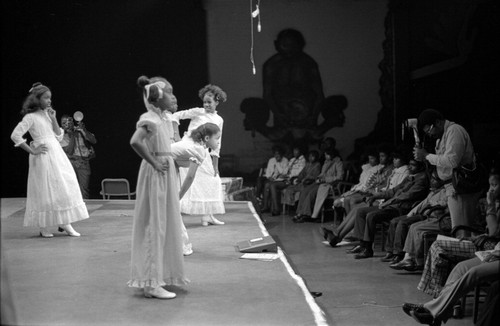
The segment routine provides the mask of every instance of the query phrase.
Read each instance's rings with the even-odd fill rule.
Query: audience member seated
[[[313,150],[308,153],[308,160],[306,165],[295,179],[291,180],[291,185],[286,188],[282,190],[284,204],[294,206],[296,202],[296,194],[301,192],[305,187],[314,183],[321,171],[321,165],[319,162],[319,151]]]
[[[430,295],[435,296],[439,294],[452,265],[460,261],[474,257],[476,251],[492,250],[495,245],[500,241],[500,230],[498,223],[500,216],[499,202],[500,198],[500,175],[499,170],[496,169],[491,171],[489,179],[490,187],[486,197],[487,201],[486,215],[488,216],[487,221],[495,220],[497,222],[488,225],[488,229],[492,228],[496,226],[496,230],[492,233],[490,231],[486,234],[465,241],[451,240],[436,240],[431,246],[425,262],[424,270],[420,282],[416,288]]]
[[[255,194],[257,198],[262,198],[264,194],[266,187],[269,181],[274,181],[278,180],[279,176],[286,174],[285,172],[288,166],[288,158],[284,157],[284,153],[282,148],[278,146],[273,146],[273,157],[269,159],[266,170],[264,175],[258,178],[256,188],[256,194]]]
[[[388,229],[385,247],[387,254],[380,260],[383,262],[390,262],[394,264],[398,263],[403,260],[404,254],[403,248],[406,240],[409,228],[413,224],[427,219],[436,219],[446,209],[447,201],[445,187],[434,172],[431,177],[431,188],[428,196],[415,207],[406,215],[399,216],[391,220]]]
[[[335,167],[333,170],[333,175],[325,178],[325,183],[320,184],[317,192],[316,197],[313,208],[311,219],[317,219],[320,212],[329,193],[332,192],[335,187],[337,187],[337,184],[344,179],[344,172],[345,174],[344,165],[342,159],[338,153],[339,152],[333,151],[334,155],[336,155],[333,160]]]
[[[269,211],[270,209],[273,216],[279,215],[281,211],[280,204],[280,198],[281,190],[287,187],[297,178],[299,174],[306,165],[306,159],[302,154],[302,150],[296,145],[293,149],[293,157],[289,161],[288,165],[284,174],[278,175],[276,180],[268,182],[268,187],[269,191],[263,193],[265,194],[263,202],[263,212]]]
[[[435,325],[441,325],[441,322],[446,322],[453,314],[454,305],[464,296],[479,285],[485,282],[493,282],[498,280],[500,267],[500,242],[494,247],[494,251],[484,252],[477,257],[466,260],[459,263],[454,267],[447,279],[444,287],[434,299],[423,304],[404,303],[402,307],[404,312],[422,324]]]
[[[398,159],[394,160],[392,158],[392,153],[389,149],[389,147],[383,146],[379,150],[379,157],[380,163],[383,167],[377,170],[371,179],[367,188],[366,192],[359,192],[350,197],[352,208],[342,222],[337,228],[333,227],[323,227],[319,229],[324,238],[329,241],[330,245],[333,247],[344,238],[353,230],[355,218],[359,209],[363,209],[368,207],[368,205],[365,201],[366,198],[380,189],[384,189],[388,186],[391,187],[397,184],[391,180],[394,176],[394,180],[400,180],[400,174],[394,172],[394,163],[399,164],[402,162]],[[357,202],[357,197],[362,194],[361,202]],[[376,209],[376,207],[372,207],[370,209]],[[347,197],[345,202],[347,204]]]
[[[448,234],[451,230],[451,219],[448,207],[433,210],[427,219],[410,225],[403,249],[405,253],[403,260],[396,262],[390,264],[390,267],[397,270],[404,270],[412,272],[419,270],[423,270],[424,258],[424,234],[429,233],[441,233]]]
[[[366,199],[370,207],[361,208],[356,215],[354,226],[354,236],[360,240],[360,244],[356,250],[352,250],[351,253],[355,253],[354,259],[361,259],[373,257],[373,245],[376,228],[376,224],[393,218],[409,212],[415,203],[420,201],[427,196],[429,183],[425,170],[424,164],[415,160],[411,160],[409,166],[410,174],[398,185],[390,189],[376,193]],[[372,204],[377,199],[385,199],[374,211]]]
[[[326,159],[325,156],[325,152],[328,151],[332,150],[336,150],[336,140],[332,137],[325,137],[321,142],[319,146],[319,150],[321,154],[320,158],[319,159],[320,164],[323,165]]]
[[[302,223],[310,219],[319,187],[323,184],[333,182],[338,179],[343,175],[343,164],[340,158],[339,153],[335,150],[328,150],[324,153],[325,157],[325,161],[322,167],[322,169],[315,182],[305,187],[300,193],[299,200],[296,212],[296,216],[292,219],[296,223]]]
[[[348,191],[342,194],[334,200],[333,208],[337,210],[340,209],[344,209],[344,203],[346,203],[346,212],[350,211],[350,198],[356,194],[359,194],[360,201],[363,196],[362,193],[366,193],[369,189],[370,181],[374,175],[383,165],[379,164],[378,154],[374,151],[370,151],[367,155],[369,161],[361,167],[362,171],[359,178],[359,182],[355,185]]]

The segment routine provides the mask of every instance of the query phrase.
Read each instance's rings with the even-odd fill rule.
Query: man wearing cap
[[[436,166],[437,175],[445,184],[447,203],[449,209],[452,222],[452,228],[459,225],[471,225],[475,215],[475,208],[478,197],[478,193],[468,194],[457,194],[454,189],[452,183],[452,179],[453,169],[463,165],[472,163],[474,160],[474,151],[472,143],[466,130],[461,126],[453,122],[446,120],[440,112],[432,109],[427,109],[422,112],[418,118],[418,126],[426,135],[436,140],[435,150],[435,154],[431,154],[423,148],[414,148],[414,158],[420,161],[427,161],[432,165]],[[460,230],[457,234],[458,237],[469,236],[468,232]]]

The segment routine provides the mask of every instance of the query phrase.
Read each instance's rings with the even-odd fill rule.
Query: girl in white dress
[[[40,83],[35,83],[24,102],[22,111],[23,119],[15,128],[10,137],[17,146],[29,153],[29,166],[26,208],[24,226],[36,226],[40,228],[40,236],[47,238],[53,237],[52,233],[46,228],[50,226],[59,225],[59,232],[65,231],[68,235],[77,237],[81,235],[73,229],[71,223],[85,219],[89,217],[74,170],[68,158],[60,145],[64,132],[59,126],[55,111],[51,106],[51,90]],[[29,146],[23,137],[28,131],[33,140]]]
[[[181,202],[181,212],[186,214],[197,215],[202,215],[201,221],[203,226],[207,226],[210,224],[221,225],[225,223],[220,221],[213,216],[213,214],[224,214],[225,210],[223,199],[222,186],[218,169],[218,163],[221,145],[219,141],[217,148],[211,151],[207,150],[210,156],[205,159],[200,167],[191,187],[186,193]],[[204,108],[194,108],[177,112],[173,114],[174,120],[191,119],[190,123],[184,137],[189,137],[190,133],[199,126],[208,122],[213,123],[218,126],[222,136],[223,124],[223,120],[221,116],[217,114],[216,108],[221,101],[226,101],[227,97],[226,93],[219,87],[214,85],[208,85],[199,90],[199,96],[203,101]],[[181,179],[185,178],[186,169],[180,168]]]
[[[207,147],[213,149],[217,148],[220,137],[220,129],[214,123],[206,123],[191,131],[190,136],[184,138],[178,142],[171,145],[173,157],[177,166],[188,169],[187,173],[182,183],[180,191],[180,198],[182,198],[191,185],[195,177],[198,168],[202,163],[208,157],[206,149]],[[193,253],[192,246],[187,231],[183,223],[183,254],[186,256]]]
[[[136,193],[136,197],[133,226],[131,262],[131,277],[128,283],[129,287],[143,288],[145,296],[150,298],[169,299],[173,298],[177,295],[164,289],[163,285],[181,285],[186,284],[190,281],[184,276],[184,262],[182,246],[182,222],[179,207],[179,190],[178,175],[175,168],[171,146],[173,135],[172,123],[165,113],[166,110],[176,111],[175,98],[171,84],[165,79],[161,77],[148,78],[142,75],[137,82],[138,86],[143,90],[143,98],[148,112],[141,115],[130,143],[139,156],[143,158],[139,171]]]

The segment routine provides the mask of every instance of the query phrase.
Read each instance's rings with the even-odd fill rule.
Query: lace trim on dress
[[[225,207],[223,201],[202,202],[200,201],[181,201],[181,212],[186,214],[195,215],[218,214],[225,214]]]
[[[73,207],[57,210],[51,211],[41,211],[31,210],[30,212],[26,211],[25,215],[24,226],[34,226],[43,227],[62,224],[67,224],[89,218],[88,211],[86,205],[83,201],[82,203],[77,205]]]
[[[129,280],[126,284],[130,287],[141,288],[147,287],[156,288],[161,286],[172,285],[185,285],[191,282],[190,281],[190,280],[186,278],[182,277],[183,278],[170,278],[158,281],[159,280]]]

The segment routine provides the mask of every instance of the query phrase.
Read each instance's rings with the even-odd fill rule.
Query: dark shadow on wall
[[[345,120],[344,110],[348,107],[347,97],[340,95],[336,95],[325,98],[319,69],[315,60],[303,51],[305,44],[305,40],[301,32],[294,29],[285,29],[279,33],[274,43],[277,52],[264,63],[263,70],[263,98],[247,98],[242,101],[239,109],[246,115],[243,123],[245,130],[251,131],[253,137],[257,131],[274,143],[284,143],[289,145],[297,142],[318,143],[327,131],[335,127],[343,127]],[[320,113],[324,119],[322,123],[318,124],[318,120]],[[267,126],[272,112],[272,125]]]

